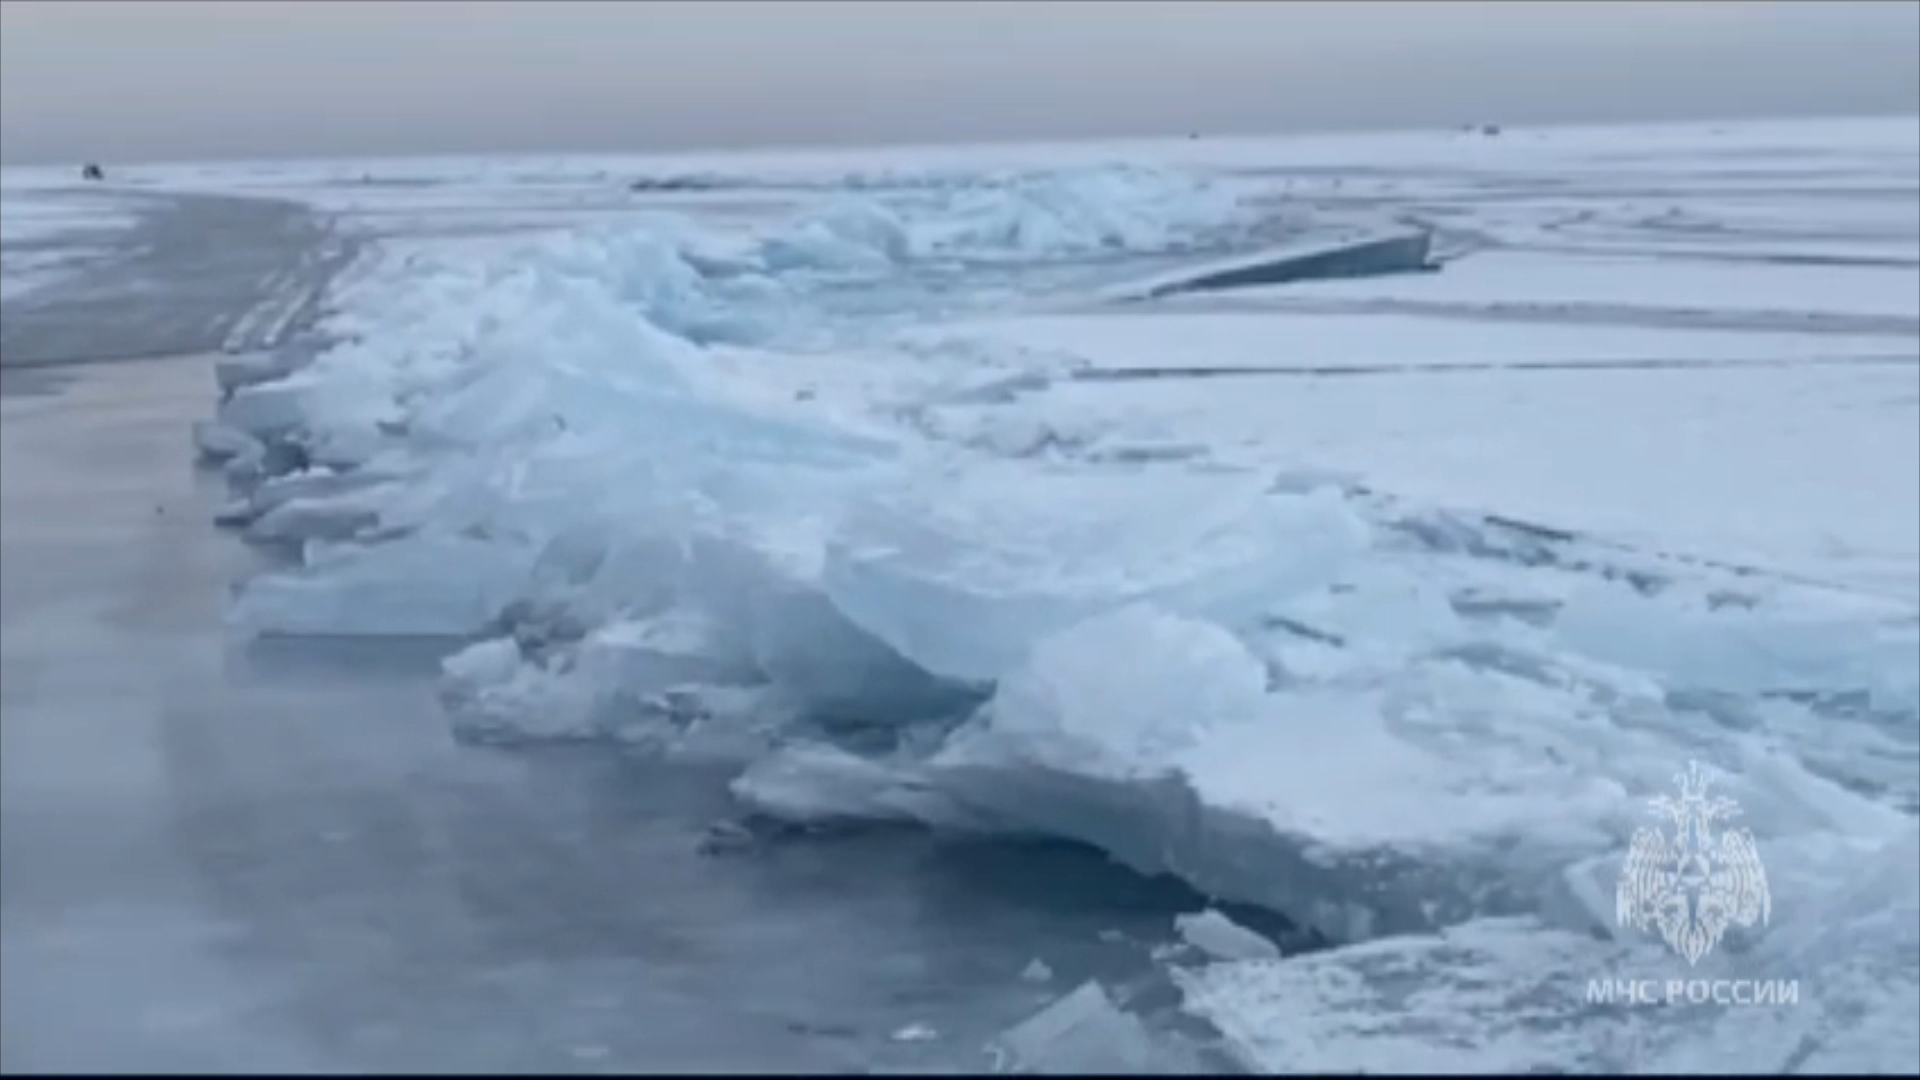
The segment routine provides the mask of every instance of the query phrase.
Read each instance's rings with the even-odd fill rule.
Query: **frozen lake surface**
[[[1895,120],[709,158],[298,163],[134,170],[82,192],[57,177],[8,172],[6,258],[6,1013],[8,1062],[75,1067],[167,1052],[185,1067],[457,1068],[1168,1069],[1218,1052],[1248,1070],[1698,1071],[1914,1070],[1920,919],[1920,131]],[[1716,865],[1762,866],[1768,904],[1739,909],[1691,965],[1620,898],[1675,775],[1701,776],[1742,811]],[[1437,270],[1328,257],[1326,279],[1171,292],[1163,283],[1424,232]],[[1635,1007],[1593,987],[1692,985],[1708,998]]]

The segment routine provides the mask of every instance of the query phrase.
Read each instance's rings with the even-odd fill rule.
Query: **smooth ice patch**
[[[1138,601],[1235,623],[1253,617],[1267,604],[1323,582],[1364,550],[1369,530],[1333,490],[1294,496],[1269,494],[1261,478],[1189,476],[1164,488],[1143,474],[1122,470],[1093,475],[981,467],[932,487],[883,494],[854,509],[829,557],[823,581],[827,594],[846,615],[909,659],[937,675],[965,681],[993,681],[1022,661],[1039,640],[1103,611]]]

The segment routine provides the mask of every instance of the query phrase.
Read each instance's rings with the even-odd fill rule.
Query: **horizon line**
[[[76,168],[91,162],[119,168],[165,168],[252,163],[299,164],[346,162],[553,158],[580,159],[635,159],[675,157],[746,157],[769,154],[856,154],[866,151],[993,149],[1109,143],[1132,144],[1201,141],[1275,141],[1361,135],[1376,136],[1428,134],[1485,126],[1498,127],[1502,133],[1675,128],[1709,125],[1731,127],[1770,125],[1920,119],[1920,109],[1896,109],[1880,112],[1823,113],[1789,113],[1768,117],[1715,114],[1653,120],[1583,120],[1542,123],[1507,124],[1493,118],[1444,124],[1359,123],[1260,130],[1229,129],[1209,132],[1108,135],[1072,135],[985,140],[954,139],[787,142],[721,145],[687,144],[671,148],[620,150],[509,150],[419,151],[311,156],[293,152],[270,152],[247,155],[212,154],[198,157],[125,159],[107,157],[11,164],[0,158],[0,168],[9,171]]]

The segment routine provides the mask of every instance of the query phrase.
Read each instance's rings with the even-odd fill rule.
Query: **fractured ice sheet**
[[[668,695],[681,688],[752,683],[751,659],[726,648],[711,624],[688,613],[678,612],[654,619],[612,622],[589,631],[583,639],[534,658],[514,638],[496,638],[469,647],[445,660],[441,695],[458,729],[470,735],[508,734],[517,738],[580,738],[621,734],[621,728],[638,728],[648,720],[665,724],[672,711],[664,707]],[[668,731],[634,730],[630,735],[664,740]]]
[[[1001,1035],[994,1043],[1004,1055],[1002,1071],[1042,1075],[1079,1075],[1100,1073],[1133,1075],[1193,1072],[1193,1063],[1182,1058],[1172,1046],[1156,1038],[1139,1019],[1117,1008],[1101,983],[1089,980],[1044,1009]]]
[[[854,621],[909,659],[941,677],[990,682],[1015,667],[1038,640],[1102,610],[1137,600],[1233,621],[1249,619],[1265,604],[1324,581],[1365,548],[1368,526],[1350,512],[1336,491],[1274,496],[1260,476],[1190,476],[1165,488],[1130,470],[1075,474],[984,465],[938,484],[882,494],[854,510],[841,529],[847,539],[831,549],[824,579],[826,594]]]
[[[1339,942],[1449,925],[1474,916],[1546,912],[1577,926],[1605,923],[1606,905],[1566,868],[1620,856],[1633,829],[1645,823],[1644,798],[1670,787],[1676,763],[1691,751],[1727,762],[1726,792],[1742,801],[1746,823],[1762,836],[1784,836],[1820,826],[1879,836],[1904,819],[1898,810],[1857,800],[1791,756],[1756,747],[1701,721],[1681,722],[1655,699],[1636,703],[1647,715],[1639,725],[1606,683],[1546,682],[1441,656],[1409,659],[1390,670],[1361,667],[1352,678],[1269,686],[1270,670],[1244,644],[1215,625],[1137,605],[1042,640],[1028,664],[1002,681],[993,700],[931,760],[928,777],[960,802],[1026,827],[1089,841],[1144,872],[1173,872],[1216,896],[1263,905]]]
[[[735,797],[749,809],[786,822],[803,825],[888,822],[929,824],[951,829],[989,829],[994,824],[972,816],[919,776],[919,770],[910,763],[891,764],[856,755],[829,745],[800,743],[782,747],[750,765],[730,786]]]
[[[458,658],[460,712],[489,727],[510,723],[512,715],[541,701],[549,715],[538,724],[569,732],[599,729],[614,712],[686,684],[762,686],[792,709],[817,715],[847,714],[901,722],[958,708],[970,700],[906,662],[852,624],[821,597],[787,577],[756,550],[707,536],[676,544],[670,538],[602,545],[590,533],[561,535],[546,547],[498,608],[518,621],[514,632],[554,637],[541,621],[585,627],[584,635],[564,634],[538,657],[501,645],[479,646],[470,658]]]
[[[1712,609],[1705,598],[1665,597],[1654,619],[1647,603],[1618,588],[1588,588],[1569,598],[1554,622],[1554,636],[1565,648],[1594,659],[1657,674],[1672,684],[1710,687],[1740,693],[1814,691],[1840,686],[1860,692],[1884,710],[1920,710],[1920,622],[1896,618],[1888,605],[1854,604],[1854,612],[1834,602],[1824,611]]]
[[[1175,929],[1187,943],[1217,960],[1278,959],[1281,953],[1275,944],[1255,932],[1237,924],[1215,909],[1210,908],[1200,912],[1183,914],[1175,918]]]
[[[331,549],[317,555],[309,544],[309,566],[305,574],[273,574],[254,579],[229,608],[229,623],[252,632],[293,635],[460,636],[480,633],[522,589],[532,564],[531,551],[457,536],[418,535],[375,546]]]
[[[1389,938],[1287,959],[1227,962],[1174,972],[1190,1010],[1220,1030],[1244,1066],[1261,1073],[1332,1072],[1816,1073],[1843,1064],[1861,1072],[1911,1073],[1920,1068],[1912,1011],[1920,978],[1920,835],[1909,829],[1876,846],[1829,835],[1763,848],[1774,878],[1776,920],[1747,943],[1726,942],[1694,968],[1655,940],[1611,941],[1522,919],[1478,919],[1429,935]],[[1621,985],[1639,982],[1652,999],[1629,998]],[[1771,982],[1771,1002],[1757,994]],[[1709,1000],[1692,996],[1704,986]]]

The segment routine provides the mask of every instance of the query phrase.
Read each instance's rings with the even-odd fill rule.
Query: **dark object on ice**
[[[1485,136],[1497,136],[1501,134],[1501,129],[1498,125],[1488,124],[1480,127],[1480,133]]]
[[[82,179],[88,181],[100,181],[104,180],[104,173],[101,167],[94,163],[87,163],[83,166],[82,173]]]
[[[1188,278],[1163,283],[1146,293],[1149,299],[1184,293],[1205,292],[1300,281],[1368,277],[1402,273],[1431,272],[1440,268],[1431,259],[1431,233],[1418,231],[1367,238],[1329,247],[1254,257],[1239,265],[1200,273]]]
[[[636,192],[679,192],[712,190],[717,186],[714,182],[697,177],[683,176],[668,176],[668,177],[636,179],[629,184],[629,190]]]

